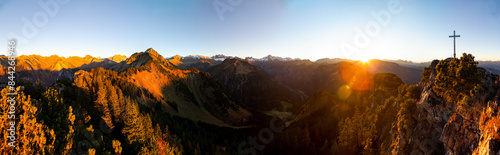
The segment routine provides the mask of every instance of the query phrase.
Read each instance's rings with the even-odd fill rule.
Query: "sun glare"
[[[367,63],[371,60],[368,58],[362,58],[359,60],[363,63]]]

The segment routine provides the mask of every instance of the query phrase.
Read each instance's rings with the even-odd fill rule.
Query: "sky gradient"
[[[355,45],[354,40],[358,34],[358,30],[365,31],[368,24],[378,23],[372,12],[388,11],[388,4],[393,4],[388,0],[365,0],[359,1],[345,0],[331,1],[273,0],[242,0],[240,4],[231,4],[224,0],[199,0],[195,1],[173,0],[141,2],[137,1],[95,0],[81,1],[73,0],[63,4],[53,0],[28,1],[0,0],[0,35],[5,39],[3,53],[7,54],[7,40],[15,34],[25,39],[18,39],[18,53],[26,55],[35,54],[47,56],[56,54],[62,56],[83,56],[87,55],[107,57],[117,54],[130,55],[152,47],[166,58],[177,54],[185,56],[197,54],[209,56],[221,54],[243,57],[252,56],[258,58],[270,55],[314,60],[323,58],[378,59],[401,59],[419,62],[445,58],[453,55],[453,39],[448,37],[455,30],[461,37],[456,40],[457,56],[464,52],[473,54],[477,60],[500,60],[500,0],[453,0],[442,1],[420,0],[399,0],[400,13],[391,15],[391,20],[384,26],[380,26],[379,33],[370,37],[370,42],[361,47]],[[28,36],[22,34],[27,22],[33,24],[37,31]],[[343,53],[342,46],[348,44],[360,50],[355,53]],[[214,1],[220,7],[233,10],[224,12],[221,19],[214,6]],[[46,11],[41,3],[52,4],[56,3],[58,7],[48,7],[54,12]]]

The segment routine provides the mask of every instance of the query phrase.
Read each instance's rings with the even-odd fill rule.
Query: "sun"
[[[361,61],[363,63],[369,63],[370,59],[366,57],[363,57],[358,60]]]

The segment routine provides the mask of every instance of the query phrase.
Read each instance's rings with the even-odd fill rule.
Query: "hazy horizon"
[[[176,55],[182,56],[183,57],[200,55],[201,56],[205,56],[212,57],[216,55],[222,54],[226,56],[232,57],[236,57],[244,59],[247,58],[233,55],[228,55],[221,53],[213,55],[208,55],[192,54],[182,55],[178,54],[170,55],[164,55],[160,52],[162,51],[156,51],[160,54],[165,58],[168,59]],[[372,60],[393,61],[406,61],[414,63],[429,63],[433,61],[434,60],[438,60],[447,59],[445,58],[436,58],[431,60],[425,61],[416,61],[400,59],[379,59],[373,58],[375,59],[365,59],[368,60]],[[336,58],[329,57],[314,59],[309,59],[288,57],[273,55],[271,55],[271,56],[283,58],[287,58],[305,60],[309,60],[313,62],[314,62],[321,59],[344,59],[356,61],[364,61],[366,60],[356,59],[340,58],[336,57]],[[81,56],[82,55],[76,55],[66,56],[55,54],[50,55],[30,54],[26,55],[27,54],[22,54],[27,56],[33,55],[37,55],[45,57],[49,57],[55,55],[66,58],[73,57],[84,57],[88,55],[89,55],[89,54]],[[100,57],[103,59],[112,57],[118,55],[123,55],[127,57],[127,58],[136,53],[141,52],[145,52],[143,51],[139,51],[135,52],[131,53],[133,54],[127,55],[118,53],[110,56],[105,57],[101,56],[90,55],[91,56],[96,58]],[[500,62],[500,60],[475,60],[478,61],[484,61],[488,62],[489,61],[496,62]],[[248,56],[248,57],[257,58],[257,59],[262,58],[269,56],[270,55],[267,55],[262,57],[258,57]],[[7,56],[4,54],[0,54],[0,56]],[[460,57],[462,55],[457,54],[457,57]]]

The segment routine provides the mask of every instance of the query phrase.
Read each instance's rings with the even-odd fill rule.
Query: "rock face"
[[[420,100],[417,104],[417,112],[415,119],[417,124],[416,127],[408,132],[411,135],[408,142],[404,142],[394,148],[398,152],[402,152],[405,154],[494,154],[500,154],[500,133],[497,128],[500,128],[500,119],[498,115],[499,108],[498,103],[500,100],[500,82],[498,75],[490,74],[483,69],[479,69],[487,76],[483,82],[484,90],[470,109],[464,110],[457,108],[457,103],[450,102],[436,95],[433,91],[434,81],[436,74],[435,67],[439,61],[436,60],[431,63],[431,75],[428,83],[420,83],[424,88]]]
[[[479,128],[477,122],[470,119],[464,118],[458,114],[454,114],[446,125],[441,135],[440,140],[444,142],[446,149],[452,154],[470,154],[478,146],[478,142],[480,134]]]
[[[442,104],[438,96],[437,97],[431,89],[433,85],[427,85],[422,92],[420,101],[416,105],[417,107],[415,119],[416,123],[415,128],[408,130],[404,135],[410,135],[409,141],[405,142],[395,138],[398,142],[393,151],[405,154],[445,154],[445,149],[442,141],[439,140],[444,127],[448,120],[452,112],[453,104],[448,103]]]
[[[488,108],[484,110],[484,111],[481,115],[479,127],[480,128],[481,136],[479,139],[479,145],[476,150],[474,150],[473,154],[500,154],[500,140],[499,131],[498,131],[500,127],[500,118],[498,115],[499,109],[498,104],[498,100],[494,101],[496,102],[489,102],[488,104]]]
[[[465,111],[461,110],[457,110],[453,116],[448,122],[444,128],[440,139],[444,142],[446,148],[450,154],[500,154],[500,147],[498,142],[500,141],[499,132],[496,127],[500,125],[499,117],[497,115],[499,109],[498,105],[500,93],[499,79],[497,75],[490,74],[486,74],[486,77],[483,83],[485,89],[478,101],[474,102],[475,106]],[[486,73],[484,69],[482,71]]]

